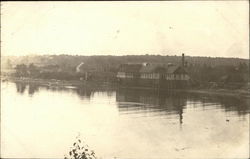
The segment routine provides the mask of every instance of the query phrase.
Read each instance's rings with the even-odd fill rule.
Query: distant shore
[[[119,86],[116,83],[99,81],[85,81],[75,80],[69,81],[65,80],[45,79],[39,79],[25,78],[5,77],[1,77],[1,81],[21,82],[24,83],[33,84],[31,83],[37,84],[42,86],[55,87],[66,87],[64,88],[71,87],[81,87],[81,86],[89,88],[96,87],[111,87],[115,88]],[[239,97],[250,98],[250,90],[244,89],[237,89],[233,90],[227,89],[208,89],[197,88],[193,89],[175,89],[170,91],[181,92],[183,92],[199,94],[213,95],[220,96],[230,96]],[[146,87],[124,87],[122,86],[121,88],[136,89],[140,89],[151,90],[154,88]]]

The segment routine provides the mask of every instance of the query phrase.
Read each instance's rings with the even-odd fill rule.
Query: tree
[[[28,72],[27,67],[25,64],[21,64],[19,65],[18,65],[15,67],[17,76],[22,77],[27,76]]]
[[[12,64],[10,59],[8,59],[7,62],[7,68],[12,68]]]
[[[246,63],[240,63],[238,66],[238,71],[242,73],[247,73],[248,71],[248,67]]]
[[[37,76],[39,72],[39,71],[37,67],[38,66],[35,66],[32,62],[28,67],[28,72],[31,77]]]

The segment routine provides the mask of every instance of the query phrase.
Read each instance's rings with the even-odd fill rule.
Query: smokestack
[[[185,64],[185,60],[184,53],[182,53],[182,66],[183,68]]]

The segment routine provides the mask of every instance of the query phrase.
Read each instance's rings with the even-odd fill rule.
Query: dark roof
[[[140,68],[141,70],[142,64],[123,64],[121,65],[120,66],[119,71],[122,72],[139,72]]]
[[[168,69],[167,68],[165,65],[155,64],[149,64],[151,65],[143,66],[142,67],[140,70],[140,72],[146,73],[157,72],[164,72]]]
[[[180,66],[172,66],[168,67],[167,73],[170,74],[174,74],[172,73],[179,74],[187,74],[187,72],[185,68],[179,65]]]
[[[186,74],[186,70],[182,67],[178,65],[166,66],[168,65],[162,64],[151,64],[147,65],[137,64],[122,64],[120,67],[119,71],[122,72],[137,72],[144,73],[159,72],[171,74],[176,73],[181,73],[185,72]]]
[[[171,74],[172,74],[181,66],[177,66],[173,65],[175,66],[168,66],[167,71],[166,73]]]

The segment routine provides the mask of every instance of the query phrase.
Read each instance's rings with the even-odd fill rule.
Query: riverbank
[[[47,79],[42,79],[24,78],[6,77],[2,78],[1,76],[1,81],[6,82],[4,81],[17,82],[29,84],[36,84],[41,86],[52,87],[68,88],[69,87],[83,87],[88,88],[105,87],[112,87],[115,85],[109,82],[91,81],[72,80],[69,81],[65,80]]]
[[[3,81],[20,82],[30,84],[34,83],[42,86],[53,87],[59,87],[63,88],[72,87],[83,87],[87,88],[108,87],[117,88],[132,89],[136,89],[151,90],[154,88],[146,87],[122,87],[124,86],[119,87],[116,83],[109,82],[95,81],[84,81],[76,80],[68,81],[64,80],[46,79],[39,79],[23,78],[5,77],[1,77],[2,82]],[[228,96],[239,97],[250,98],[250,92],[249,88],[241,89],[214,89],[216,88],[210,89],[204,89],[200,88],[198,89],[178,89],[172,90],[170,91],[181,92],[191,93],[202,94],[210,95],[223,96]]]

